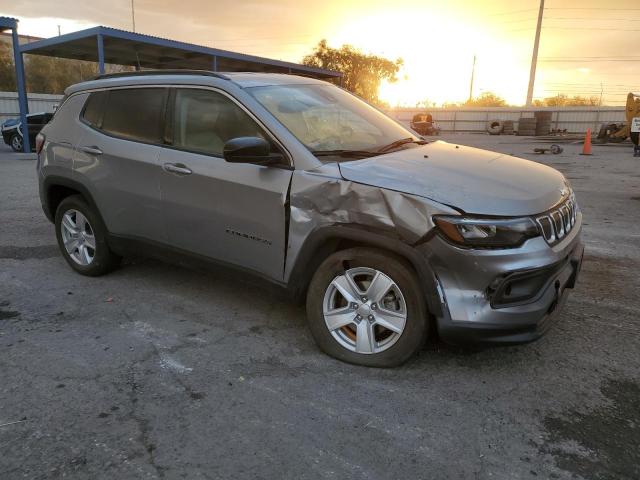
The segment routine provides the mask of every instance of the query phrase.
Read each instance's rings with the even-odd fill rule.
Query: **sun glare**
[[[335,45],[349,43],[366,51],[393,59],[403,58],[404,66],[396,83],[383,82],[380,89],[380,98],[393,106],[414,106],[418,103],[437,104],[447,102],[464,101],[468,96],[473,56],[477,55],[474,95],[486,90],[497,91],[510,102],[521,103],[523,90],[522,85],[526,85],[528,70],[526,63],[522,66],[515,50],[497,34],[489,30],[480,22],[468,22],[462,17],[431,14],[408,15],[390,9],[349,21],[330,41]],[[514,64],[522,68],[513,68]],[[503,68],[508,64],[510,69]]]
[[[330,1],[310,19],[303,32],[286,35],[275,26],[264,26],[254,40],[250,35],[232,40],[217,32],[212,39],[194,29],[173,31],[155,30],[147,12],[140,10],[140,33],[173,37],[179,40],[299,63],[324,37],[335,48],[349,44],[365,52],[391,59],[402,58],[404,62],[396,83],[382,82],[379,93],[380,98],[392,106],[440,105],[465,101],[469,96],[472,65],[476,56],[473,96],[477,97],[484,92],[492,92],[513,105],[521,105],[525,103],[537,14],[536,8],[525,9],[517,2],[508,7],[505,2],[480,2],[469,0],[442,2],[435,0],[404,0],[393,3],[381,0],[349,0],[345,2]],[[637,66],[620,58],[610,58],[596,49],[591,53],[586,53],[594,34],[577,28],[570,20],[550,11],[545,19],[533,99],[562,94],[594,95],[604,90],[604,99],[624,104],[627,92],[635,86],[629,85],[637,75]],[[43,17],[20,17],[20,32],[45,37],[58,35],[58,25],[62,34],[94,26],[92,22],[65,18]],[[119,27],[127,26],[127,16]]]

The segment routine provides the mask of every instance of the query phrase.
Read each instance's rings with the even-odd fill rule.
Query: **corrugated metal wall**
[[[63,95],[35,94],[28,94],[29,113],[48,112],[53,112],[55,106],[59,103]],[[0,123],[4,122],[5,119],[18,117],[19,115],[18,97],[16,92],[0,92]]]
[[[565,129],[572,133],[583,133],[590,127],[594,133],[598,131],[602,123],[617,123],[625,121],[625,107],[601,107],[531,108],[495,107],[491,108],[429,108],[425,109],[407,108],[392,109],[387,111],[389,115],[408,126],[414,114],[426,112],[430,112],[443,131],[458,132],[484,132],[488,121],[496,119],[503,120],[514,120],[516,130],[519,117],[533,117],[534,111],[552,111],[552,129]],[[28,94],[30,112],[52,112],[61,99],[63,95],[34,94]],[[7,118],[15,117],[19,115],[17,92],[0,92],[0,123]]]
[[[515,123],[514,127],[517,131],[519,117],[533,117],[535,111],[552,111],[552,120],[551,125],[553,129],[566,130],[571,133],[584,133],[588,128],[597,133],[602,123],[619,123],[625,121],[625,107],[608,107],[522,108],[505,107],[479,108],[403,108],[393,109],[386,111],[390,116],[408,126],[413,116],[418,113],[429,112],[440,126],[443,131],[456,132],[484,132],[489,121],[494,120],[513,120]]]

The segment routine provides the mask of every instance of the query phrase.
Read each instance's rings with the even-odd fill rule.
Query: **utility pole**
[[[476,56],[474,53],[473,59],[471,77],[470,83],[469,100],[470,102],[473,98],[473,89],[474,79],[476,60]]]
[[[135,19],[134,0],[131,0],[131,6],[132,24],[133,31],[134,33],[136,32]]]
[[[58,23],[57,28],[58,32],[58,36],[61,36],[61,27]]]
[[[533,94],[537,62],[539,43],[541,31],[542,22],[544,10],[544,0],[540,0],[539,14],[538,18],[533,51],[530,72],[529,82],[526,102],[526,106],[531,106],[533,98]]]

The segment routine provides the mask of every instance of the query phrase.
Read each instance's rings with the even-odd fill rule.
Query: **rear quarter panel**
[[[82,135],[82,131],[79,116],[81,110],[88,95],[86,92],[70,96],[59,109],[53,119],[41,130],[46,138],[43,150],[39,156],[38,167],[41,179],[49,174],[71,178],[73,174],[74,151]]]

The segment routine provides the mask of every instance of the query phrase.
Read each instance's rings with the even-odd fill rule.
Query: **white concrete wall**
[[[443,131],[456,132],[484,132],[488,121],[493,120],[511,120],[515,122],[514,127],[517,131],[519,117],[533,117],[535,111],[552,111],[551,127],[555,129],[566,129],[571,133],[583,133],[590,127],[594,133],[598,131],[602,123],[620,123],[625,121],[625,107],[540,107],[536,108],[514,107],[461,108],[401,108],[391,109],[387,111],[390,116],[408,126],[414,114],[426,112],[431,113],[434,119],[440,126]]]
[[[28,94],[29,113],[48,112],[53,112],[55,107],[61,100],[63,95],[36,94]],[[15,118],[19,116],[18,96],[16,92],[0,92],[0,123],[4,122],[7,118]]]

